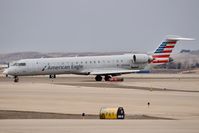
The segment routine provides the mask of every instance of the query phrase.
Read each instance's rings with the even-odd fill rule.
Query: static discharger
[[[99,116],[100,116],[100,119],[124,119],[125,117],[125,113],[123,107],[114,107],[112,108],[101,108]]]

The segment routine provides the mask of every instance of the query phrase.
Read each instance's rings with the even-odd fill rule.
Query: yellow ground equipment
[[[113,108],[101,108],[99,116],[100,116],[100,119],[124,119],[125,117],[125,113],[123,107],[115,107]]]

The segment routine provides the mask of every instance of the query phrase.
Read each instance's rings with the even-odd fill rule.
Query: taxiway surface
[[[69,75],[59,76],[55,79],[51,80],[46,77],[20,77],[20,83],[13,83],[12,79],[0,77],[0,111],[25,111],[44,112],[67,114],[79,114],[83,113],[94,115],[98,115],[99,111],[101,107],[116,107],[120,106],[124,107],[126,114],[130,115],[145,116],[149,116],[161,118],[169,118],[174,120],[149,119],[145,120],[141,119],[129,120],[104,120],[94,119],[90,120],[84,119],[78,119],[74,120],[68,119],[16,119],[0,119],[0,132],[28,132],[32,131],[41,132],[108,132],[134,132],[132,131],[142,132],[199,132],[199,75],[193,74],[132,74],[123,76],[125,80],[122,82],[95,82],[93,77],[79,76]],[[150,106],[146,105],[150,101]]]

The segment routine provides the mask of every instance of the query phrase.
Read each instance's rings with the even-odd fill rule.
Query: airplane
[[[102,81],[103,76],[105,81],[109,81],[112,77],[117,76],[124,74],[135,73],[139,72],[145,69],[146,66],[150,64],[154,65],[167,63],[172,61],[172,58],[170,56],[175,45],[178,41],[185,40],[195,40],[191,38],[173,37],[167,37],[152,54],[136,54],[130,53],[119,55],[113,55],[95,56],[73,57],[66,57],[50,58],[28,59],[24,59],[16,61],[10,64],[8,68],[4,70],[3,74],[7,76],[14,76],[14,82],[19,82],[19,76],[23,76],[44,75],[49,75],[49,78],[56,78],[56,75],[63,74],[68,74],[89,75],[95,75],[95,81]]]

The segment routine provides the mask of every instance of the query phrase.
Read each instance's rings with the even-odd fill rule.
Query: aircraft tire
[[[98,74],[95,78],[96,81],[102,81],[102,77],[99,75]]]
[[[49,77],[50,79],[55,78],[56,78],[56,75],[54,73],[53,75],[49,75]]]
[[[107,81],[109,81],[111,77],[110,75],[105,75],[105,76],[104,80]]]
[[[14,80],[15,84],[17,82],[19,82],[19,78],[16,76],[15,75]]]

